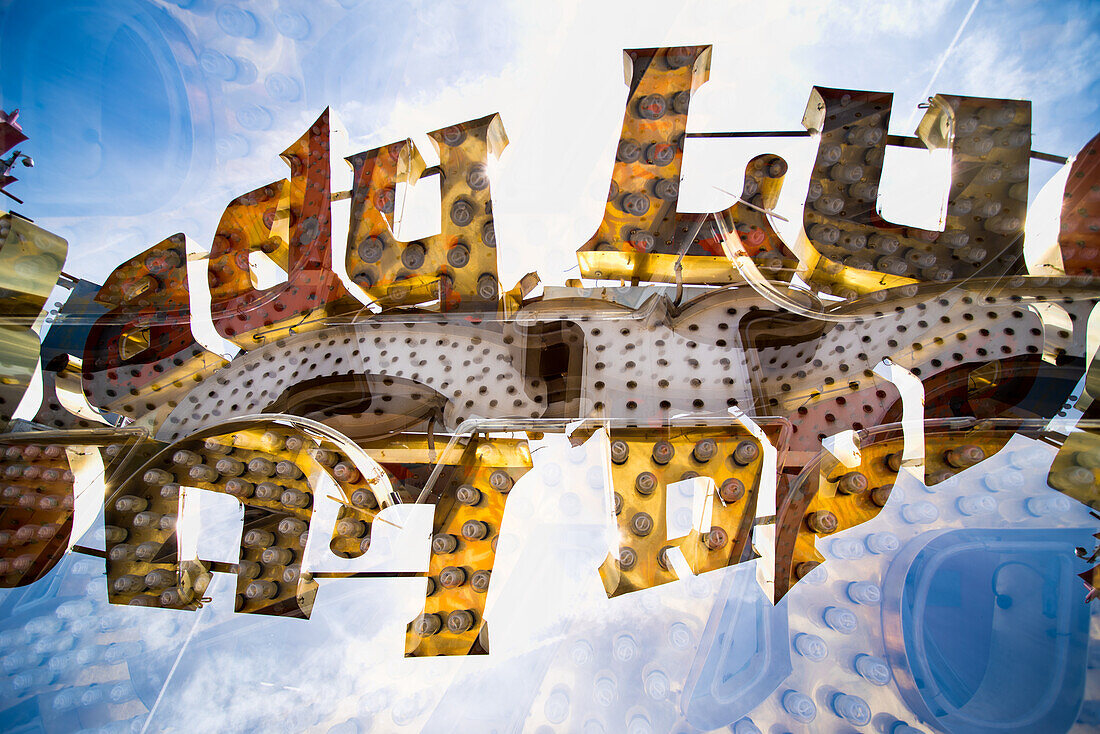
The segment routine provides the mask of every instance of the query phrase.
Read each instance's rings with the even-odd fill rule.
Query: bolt
[[[492,274],[484,273],[479,278],[477,282],[477,296],[483,300],[488,301],[496,299],[498,292],[497,280]]]
[[[629,456],[629,447],[627,443],[620,438],[611,442],[611,459],[613,463],[620,465],[626,462]]]
[[[296,489],[288,488],[282,494],[279,501],[285,506],[297,508],[304,508],[310,505],[311,499],[309,494]]]
[[[614,511],[615,515],[620,515],[623,507],[623,500],[622,495],[615,491],[613,498],[614,506]]]
[[[902,452],[895,452],[886,455],[885,460],[887,467],[890,471],[899,472],[902,465]]]
[[[133,574],[126,574],[115,579],[112,583],[113,588],[116,593],[135,593],[145,589],[145,581],[144,576]]]
[[[892,486],[882,486],[874,489],[871,493],[871,499],[874,504],[880,507],[884,507],[890,496]]]
[[[643,216],[648,212],[651,203],[647,195],[640,193],[628,193],[623,196],[620,208],[627,214],[634,216]]]
[[[480,491],[468,484],[463,484],[456,489],[456,499],[460,504],[468,506],[473,506],[477,505],[481,502],[482,496]]]
[[[860,726],[865,725],[871,721],[871,710],[865,700],[859,697],[842,693],[838,693],[833,697],[832,706],[836,714],[850,723]]]
[[[445,588],[456,588],[462,586],[466,580],[466,573],[463,568],[454,566],[447,566],[440,571],[439,578],[439,584]]]
[[[759,456],[759,448],[755,442],[747,440],[739,442],[733,454],[733,461],[739,465],[745,466],[753,462]]]
[[[461,533],[464,538],[468,540],[481,540],[487,537],[489,533],[489,526],[484,522],[476,520],[468,520],[461,526]]]
[[[954,476],[954,472],[947,470],[940,470],[931,473],[927,478],[928,486],[935,485],[946,481],[950,479]]]
[[[413,624],[413,631],[418,635],[422,637],[430,636],[435,634],[441,629],[442,623],[439,615],[432,613],[426,613],[418,616]]]
[[[489,179],[486,165],[481,163],[472,165],[466,176],[467,183],[472,190],[479,191],[488,187],[489,183]]]
[[[479,570],[472,575],[470,581],[471,588],[478,593],[485,593],[488,588],[490,580],[490,571],[486,570]]]
[[[149,503],[143,498],[132,495],[125,495],[116,500],[115,505],[115,509],[120,512],[140,512],[145,510]]]
[[[674,179],[663,178],[657,180],[653,185],[654,194],[659,198],[666,201],[670,201],[678,199],[679,189],[679,185],[678,181]]]
[[[745,493],[745,488],[743,482],[735,478],[729,478],[724,481],[719,488],[719,495],[722,501],[726,503],[732,503],[737,501],[743,497]]]
[[[826,511],[817,511],[808,515],[806,519],[807,526],[814,532],[821,534],[829,534],[835,532],[838,526],[838,521],[836,517],[832,512]]]
[[[672,99],[673,108],[676,113],[683,115],[688,113],[690,98],[690,92],[686,90],[675,93]]]
[[[470,255],[469,249],[464,244],[457,244],[449,250],[447,254],[447,261],[450,266],[459,269],[463,268],[469,263]]]
[[[695,60],[696,52],[692,47],[675,47],[669,49],[666,54],[665,62],[669,69],[675,69],[684,67]]]
[[[490,475],[489,482],[491,487],[501,493],[507,493],[513,487],[513,479],[506,471],[498,469],[493,471]]]
[[[453,553],[457,547],[457,539],[454,535],[441,533],[434,536],[432,542],[432,552],[437,555],[441,555]]]
[[[646,161],[653,165],[666,166],[674,160],[676,151],[673,145],[666,143],[655,143],[647,146],[645,153]]]
[[[282,496],[284,488],[280,485],[270,482],[262,482],[254,487],[254,495],[257,499],[266,500],[277,500]]]
[[[802,693],[792,690],[788,690],[784,695],[782,699],[782,704],[787,713],[797,721],[804,724],[811,722],[817,715],[816,705],[810,697]]]
[[[460,227],[464,227],[470,224],[474,215],[474,207],[470,202],[463,199],[458,199],[451,205],[450,218],[453,223]]]
[[[285,535],[298,535],[308,530],[307,524],[303,521],[299,519],[290,517],[286,517],[279,522],[277,528],[278,532]]]
[[[107,554],[107,558],[112,561],[119,562],[130,560],[136,557],[133,546],[126,544],[117,544],[110,548]]]
[[[659,94],[651,94],[643,97],[638,101],[637,106],[638,113],[642,118],[650,120],[655,120],[664,116],[667,108],[667,104],[665,98]]]
[[[375,237],[368,237],[359,243],[358,250],[359,255],[362,260],[368,263],[374,263],[379,261],[382,257],[385,247],[381,240]]]
[[[807,561],[798,563],[795,568],[795,574],[798,579],[802,579],[820,565],[819,562],[811,561]]]
[[[632,163],[638,160],[641,154],[641,148],[637,143],[631,140],[621,140],[617,148],[617,159],[625,163]]]
[[[802,656],[813,661],[820,661],[825,659],[828,655],[829,650],[826,642],[820,636],[804,633],[800,633],[794,639],[794,646],[797,652]]]
[[[666,440],[662,440],[655,443],[652,450],[652,458],[654,462],[660,465],[664,465],[669,463],[675,455],[675,450],[672,444]]]
[[[446,624],[448,631],[454,634],[460,634],[467,631],[473,627],[474,621],[473,614],[469,611],[465,610],[452,611],[447,617]]]
[[[333,468],[332,474],[339,482],[346,483],[355,483],[361,479],[360,473],[354,465],[348,462],[339,462]]]
[[[1071,491],[1089,490],[1095,483],[1095,476],[1093,471],[1082,466],[1071,466],[1052,473],[1049,480],[1051,485],[1059,489]]]
[[[367,532],[367,524],[360,520],[345,518],[337,522],[335,527],[336,533],[342,537],[349,538],[360,538]],[[304,528],[297,533],[305,532]]]
[[[837,490],[844,494],[860,494],[866,491],[868,487],[868,481],[865,475],[859,472],[849,472],[840,477],[837,483]]]
[[[273,545],[276,540],[274,534],[269,531],[257,529],[252,529],[245,532],[243,538],[243,546],[255,548],[261,548]]]
[[[671,566],[667,553],[676,546],[670,545],[666,545],[660,549],[657,555],[657,562],[660,568],[666,570],[670,570]]]
[[[1100,451],[1092,450],[1088,451],[1079,451],[1075,452],[1073,458],[1075,463],[1080,466],[1090,469],[1096,469],[1100,468]]]
[[[717,451],[717,444],[713,439],[707,438],[698,442],[693,449],[692,455],[695,460],[700,463],[706,463],[716,455]]]
[[[657,486],[657,477],[651,472],[646,471],[641,473],[636,477],[635,486],[636,491],[643,496],[647,496],[653,493]]]
[[[318,448],[310,448],[307,453],[315,460],[323,465],[330,467],[334,466],[339,459],[338,454],[334,451]]]
[[[364,488],[353,491],[351,498],[351,502],[354,506],[367,509],[375,509],[378,505],[377,500],[371,490]]]
[[[887,662],[881,658],[865,654],[859,654],[855,660],[855,667],[857,672],[865,679],[871,683],[879,686],[886,685],[892,676]]]
[[[234,496],[243,497],[251,497],[256,488],[251,482],[247,482],[242,479],[234,478],[226,482],[226,492]]]
[[[260,564],[253,561],[243,560],[236,563],[236,569],[237,575],[247,579],[254,579],[259,577],[263,570]]]
[[[635,567],[637,560],[637,554],[631,547],[621,547],[619,554],[619,566],[622,571],[630,571]]]
[[[377,192],[374,198],[375,209],[388,214],[393,212],[395,203],[396,195],[393,187],[387,187]]]
[[[635,229],[630,232],[628,238],[629,243],[636,251],[643,252],[649,252],[656,246],[656,240],[652,233]]]
[[[220,454],[228,454],[233,450],[231,445],[226,445],[220,441],[222,439],[209,438],[204,441],[204,450],[209,453]]]
[[[151,469],[146,471],[143,477],[143,481],[148,484],[155,485],[163,485],[174,481],[173,475],[166,471],[159,469]]]
[[[848,583],[847,592],[848,596],[853,602],[863,605],[876,605],[880,603],[881,599],[881,589],[873,583],[857,581]]]
[[[260,457],[255,457],[248,462],[248,472],[267,477],[272,476],[275,472],[275,464],[266,458]]]
[[[279,590],[277,583],[270,581],[258,580],[252,582],[246,587],[245,596],[249,599],[270,599],[278,595]]]
[[[293,480],[299,479],[303,476],[300,469],[294,462],[284,460],[277,463],[275,469],[277,475],[286,478]]]
[[[293,559],[293,552],[286,548],[274,547],[264,548],[261,554],[261,561],[266,565],[288,565]]]
[[[974,445],[965,445],[960,447],[947,450],[944,454],[944,460],[950,466],[957,469],[963,469],[968,468],[982,461],[986,458],[985,452],[978,446]]]
[[[227,476],[237,476],[243,473],[246,467],[243,462],[237,460],[232,458],[226,457],[218,460],[215,465],[215,468],[218,473]]]
[[[441,135],[444,143],[451,147],[458,147],[466,138],[466,132],[461,126],[455,125],[443,129]]]
[[[718,526],[712,526],[711,530],[702,536],[702,540],[708,549],[714,551],[719,550],[726,546],[728,542],[728,535],[724,529]]]
[[[630,522],[630,528],[632,533],[641,537],[646,536],[652,532],[654,523],[652,517],[648,514],[644,512],[638,512],[633,515]]]
[[[402,252],[400,257],[402,265],[409,270],[418,270],[424,263],[426,254],[424,246],[418,242],[414,242],[406,246]]]
[[[173,453],[172,462],[175,464],[187,466],[193,466],[202,462],[202,456],[195,452],[186,450],[180,450]]]

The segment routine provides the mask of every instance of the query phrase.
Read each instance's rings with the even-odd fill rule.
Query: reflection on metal
[[[61,272],[67,252],[67,242],[16,215],[5,213],[0,216],[0,425],[8,425],[36,370],[39,358],[40,342],[36,329],[39,325],[41,312]]]
[[[0,467],[4,487],[0,492],[0,589],[32,584],[48,573],[71,546],[70,537],[76,500],[73,487],[87,488],[103,484],[135,467],[136,436],[104,430],[78,431],[7,434],[0,445]],[[74,455],[104,451],[105,459],[98,462],[73,461]]]
[[[723,284],[741,280],[722,251],[720,225],[738,233],[750,257],[776,280],[789,280],[796,262],[765,216],[776,204],[788,163],[775,155],[760,155],[748,163],[739,203],[715,215],[722,223],[708,221],[711,215],[678,213],[680,174],[689,106],[692,94],[709,78],[711,46],[628,50],[624,56],[629,95],[604,217],[599,229],[578,251],[582,277],[682,283]]]
[[[1031,123],[1030,102],[936,95],[917,129],[921,140],[930,149],[951,148],[952,166],[947,222],[942,233],[902,227],[883,220],[878,214],[877,201],[892,102],[892,94],[814,87],[802,123],[821,137],[804,210],[804,232],[809,238],[811,276],[845,297],[911,281],[940,282],[965,279],[976,275],[997,276],[1023,272],[1023,225],[1027,208]]]
[[[323,473],[338,483],[344,503],[352,503],[357,494],[369,493],[374,508],[390,506],[396,499],[383,477],[370,475],[365,462],[355,462],[361,450],[329,430],[318,433],[310,421],[274,416],[270,420],[253,418],[235,421],[163,447],[133,475],[108,492],[105,507],[108,594],[113,603],[194,610],[202,605],[204,590],[211,580],[211,570],[225,570],[203,559],[185,559],[178,556],[176,528],[182,486],[234,495],[245,508],[240,559],[233,570],[237,574],[236,610],[246,613],[309,617],[318,586],[302,563],[316,493]]]
[[[435,466],[444,466],[446,474],[440,474],[431,486],[420,486],[421,496],[427,491],[427,499],[436,505],[426,599],[423,610],[407,627],[405,656],[448,655],[489,652],[489,628],[483,617],[507,499],[515,484],[531,468],[531,455],[526,441],[475,437],[460,450],[450,449],[438,457]],[[412,459],[395,466],[391,471],[406,475],[412,489],[429,476],[430,460],[419,466],[413,462],[432,456],[432,448],[422,445],[403,447],[403,452],[413,449]]]
[[[1062,204],[1058,241],[1065,273],[1072,275],[1097,275],[1100,271],[1100,211],[1098,207],[1098,182],[1100,178],[1100,161],[1097,156],[1100,151],[1100,134],[1091,140],[1076,156],[1070,168]]]
[[[922,720],[933,721],[943,730],[964,732],[997,730],[1006,732],[1067,731],[1072,727],[1085,684],[1085,658],[1088,634],[1088,606],[1072,601],[1080,587],[1073,571],[1072,547],[1087,532],[1018,530],[1007,532],[1003,530],[957,530],[914,541],[900,552],[888,571],[887,582],[898,586],[885,604],[894,632],[902,633],[891,640],[890,665],[905,700]]]
[[[678,425],[654,431],[614,429],[609,432],[609,457],[613,493],[612,510],[616,518],[618,542],[599,569],[606,591],[611,597],[674,581],[679,575],[674,565],[673,552],[681,554],[692,574],[700,574],[740,562],[748,547],[760,490],[762,455],[760,441],[730,420],[730,425],[702,427]],[[772,423],[773,433],[779,437],[784,426]],[[698,489],[697,481],[702,480],[702,495]]]
[[[1068,496],[1096,510],[1100,508],[1100,438],[1100,432],[1094,429],[1071,433],[1061,447],[1057,456],[1051,467],[1048,479],[1048,483]]]
[[[441,233],[411,242],[399,242],[394,236],[393,227],[397,185],[414,185],[425,169],[423,159],[410,139],[348,157],[355,173],[346,265],[349,274],[370,296],[387,308],[439,300],[439,311],[494,311],[501,291],[497,274],[496,239],[487,163],[500,155],[508,142],[501,119],[496,113],[480,119],[461,123],[428,133],[440,161],[441,213]]]
[[[196,344],[183,234],[172,235],[120,265],[101,286],[65,277],[73,293],[42,343],[44,401],[0,438],[0,688],[4,706],[53,707],[68,717],[52,730],[156,727],[195,699],[176,671],[195,660],[192,682],[239,677],[241,686],[288,680],[273,658],[234,660],[261,633],[289,658],[328,641],[359,668],[383,655],[413,658],[490,653],[488,621],[500,669],[479,668],[483,688],[524,688],[519,714],[478,707],[477,730],[818,730],[871,726],[884,732],[1064,729],[1097,723],[1081,700],[1096,685],[1085,665],[1087,603],[1096,597],[1095,538],[1100,497],[1095,211],[1095,140],[1076,157],[1065,190],[1057,277],[1025,272],[1022,231],[1032,157],[1030,102],[935,95],[917,130],[921,147],[951,151],[952,173],[944,231],[920,231],[883,220],[877,205],[885,147],[913,142],[888,135],[891,94],[814,87],[803,124],[819,139],[798,242],[785,243],[771,226],[787,162],[766,152],[750,160],[736,205],[709,215],[676,211],[689,100],[709,76],[710,46],[628,50],[627,105],[603,221],[577,252],[582,277],[623,280],[619,288],[573,280],[557,286],[530,272],[513,287],[499,281],[489,165],[508,142],[496,113],[428,133],[440,158],[441,232],[409,243],[397,240],[395,202],[427,169],[408,139],[351,156],[352,192],[332,196],[327,111],[283,154],[291,176],[233,199],[221,217],[206,266],[214,327],[243,351],[227,361]],[[7,425],[38,363],[42,309],[64,266],[66,243],[11,213],[0,218],[0,418]],[[386,711],[379,730],[454,725],[449,709],[404,686],[404,673],[392,676],[399,701],[347,692],[329,676],[333,706],[296,707],[282,728],[348,731]],[[204,492],[235,497],[244,520],[227,558],[177,541],[210,532],[180,505]],[[253,11],[226,4],[214,19],[238,38],[263,36]],[[351,211],[346,253],[332,246],[331,202],[348,197]],[[1029,698],[1012,686],[1030,675],[1022,659],[1065,684]],[[283,39],[310,34],[309,21],[284,8],[272,20]],[[210,49],[203,54],[203,73],[237,74],[246,65]],[[86,680],[73,673],[107,658],[129,670]],[[464,669],[443,701],[482,696]],[[264,714],[251,713],[239,728],[271,728]],[[118,628],[79,632],[81,617]],[[398,559],[410,537],[424,555]],[[87,510],[102,489],[102,522]],[[354,289],[332,271],[341,257]]]
[[[899,472],[905,465],[905,424],[891,424],[860,432],[860,463],[854,467],[845,466],[830,455],[825,455],[816,466],[810,465],[794,480],[786,501],[777,516],[776,556],[775,561],[776,596],[780,597],[795,583],[812,571],[824,559],[815,547],[821,539],[866,522],[877,516],[889,499]],[[956,473],[979,464],[998,452],[1015,432],[1038,432],[1038,426],[1003,421],[981,424],[962,420],[933,423],[920,426],[925,441],[924,454],[917,477],[929,488],[953,478]]]
[[[278,181],[234,199],[222,216],[211,251],[208,266],[212,318],[218,333],[247,351],[287,335],[320,327],[325,316],[357,310],[332,268],[329,113],[326,109],[310,128],[281,155],[291,170],[291,178]],[[260,251],[286,272],[286,282],[258,291],[248,255]]]
[[[118,414],[148,428],[154,428],[183,396],[190,385],[205,380],[227,364],[224,360],[209,352],[196,342],[191,330],[190,298],[187,284],[185,236],[180,233],[166,239],[118,267],[107,279],[95,297],[96,302],[111,309],[91,325],[82,357],[83,389],[89,400],[100,409]],[[55,369],[59,401],[63,404],[79,402],[75,397],[62,397],[62,391],[71,391],[64,378],[66,369]]]

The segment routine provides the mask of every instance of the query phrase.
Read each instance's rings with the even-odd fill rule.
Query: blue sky
[[[0,99],[5,110],[18,106],[36,164],[12,190],[28,203],[16,209],[70,240],[68,272],[101,281],[118,262],[177,231],[185,231],[193,249],[208,249],[220,213],[233,196],[287,174],[278,154],[328,105],[334,109],[350,139],[344,155],[411,135],[430,159],[425,131],[499,110],[512,143],[492,170],[502,273],[507,283],[537,266],[546,282],[560,282],[575,263],[573,252],[597,227],[623,113],[622,48],[703,43],[714,44],[711,78],[693,101],[689,130],[798,129],[811,84],[894,91],[893,133],[913,134],[916,104],[935,92],[1033,99],[1035,149],[1071,155],[1100,128],[1100,7],[1089,3],[1031,3],[1014,0],[809,3],[399,3],[344,0],[261,2],[86,0],[0,2]],[[713,210],[730,205],[745,163],[756,152],[777,152],[788,158],[792,169],[778,210],[798,222],[814,143],[808,140],[695,141],[685,153],[682,210]],[[887,166],[883,210],[919,225],[943,182],[924,180],[923,154],[903,151]],[[429,183],[410,194],[407,236],[432,229],[438,198]],[[1032,194],[1058,167],[1035,163]],[[333,189],[346,188],[348,172],[336,162]]]
[[[348,135],[341,156],[411,136],[430,159],[426,131],[499,111],[511,142],[491,171],[502,275],[506,286],[534,268],[550,283],[576,276],[574,252],[599,225],[623,114],[622,48],[713,43],[711,78],[692,103],[690,131],[798,129],[812,84],[895,92],[892,133],[913,134],[916,105],[935,92],[1033,99],[1035,149],[1072,155],[1100,129],[1100,6],[1094,3],[1028,3],[1011,0],[895,2],[696,2],[450,3],[313,0],[269,2],[94,0],[0,0],[0,106],[19,109],[35,166],[11,189],[28,203],[15,209],[70,240],[69,273],[101,281],[119,262],[177,231],[186,232],[194,249],[209,248],[216,224],[229,200],[288,173],[278,155],[329,105]],[[536,667],[525,658],[425,661],[422,667],[401,664],[400,649],[405,624],[422,607],[422,580],[396,579],[366,584],[327,582],[312,621],[236,619],[242,635],[191,648],[162,705],[166,715],[257,716],[300,701],[352,700],[351,682],[365,711],[411,700],[491,664],[518,678]],[[529,653],[558,639],[563,620],[575,619],[574,634],[610,638],[619,625],[650,617],[654,603],[698,609],[680,586],[609,603],[593,570],[603,558],[596,524],[603,495],[583,473],[591,465],[559,436],[545,443],[567,473],[562,484],[577,489],[584,511],[566,505],[557,489],[513,493],[492,597],[525,625],[500,626],[501,649]],[[814,149],[813,140],[690,141],[685,156],[681,209],[704,212],[730,206],[748,159],[764,151],[781,153],[792,164],[778,209],[797,226]],[[202,618],[115,607],[110,614],[144,629],[154,652],[144,665],[172,662],[182,641],[233,619],[226,578]],[[929,179],[927,154],[898,150],[887,166],[882,205],[897,221],[918,224],[932,217],[942,179]],[[407,236],[429,233],[438,203],[427,183],[409,196]],[[1039,185],[1058,167],[1035,162],[1032,180]],[[336,160],[334,190],[348,187],[349,171]],[[496,692],[484,691],[467,708],[491,705]],[[278,687],[278,696],[251,695],[262,686]]]

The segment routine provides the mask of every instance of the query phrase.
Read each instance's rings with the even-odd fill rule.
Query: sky
[[[288,174],[279,154],[329,105],[346,135],[342,156],[411,136],[430,163],[434,155],[425,132],[499,111],[511,143],[491,169],[501,275],[506,287],[532,269],[550,284],[577,276],[575,251],[599,226],[625,102],[622,49],[713,43],[711,77],[693,99],[688,131],[798,130],[812,84],[894,92],[891,133],[912,135],[920,116],[916,105],[938,92],[1033,100],[1035,150],[1071,156],[1100,129],[1100,6],[1088,2],[1033,3],[1016,0],[932,0],[924,2],[730,2],[402,3],[341,0],[250,2],[116,0],[112,2],[11,0],[0,3],[0,106],[21,109],[20,121],[30,138],[21,148],[37,162],[11,190],[27,203],[13,208],[70,241],[68,273],[101,282],[118,263],[181,230],[193,251],[208,250],[219,218],[231,198]],[[787,157],[790,170],[777,211],[792,220],[784,236],[795,235],[816,145],[813,139],[694,140],[686,145],[680,210],[715,211],[731,205],[749,158],[768,151]],[[946,184],[945,161],[922,151],[890,149],[879,204],[885,216],[903,224],[935,225]],[[399,235],[408,240],[438,229],[438,178],[429,178],[409,191]],[[1037,161],[1032,165],[1032,197],[1059,166]],[[334,157],[333,191],[349,187],[350,169]],[[345,201],[334,206],[335,239],[347,230]]]
[[[710,78],[693,99],[688,127],[691,132],[798,130],[812,85],[894,92],[891,134],[912,135],[919,119],[918,104],[934,93],[1032,99],[1035,150],[1071,156],[1100,130],[1100,3],[963,0],[815,2],[414,2],[335,0],[145,2],[140,0],[0,0],[0,108],[18,109],[35,163],[10,190],[27,203],[13,208],[69,241],[68,273],[100,282],[123,260],[182,230],[193,253],[209,249],[218,220],[231,199],[288,174],[279,156],[328,106],[343,132],[339,157],[411,137],[430,163],[434,154],[425,132],[499,112],[511,143],[490,167],[501,277],[506,288],[535,269],[547,284],[577,276],[575,251],[599,227],[626,100],[622,55],[625,48],[713,44]],[[392,579],[369,585],[327,583],[311,623],[271,619],[237,621],[258,637],[189,649],[163,710],[189,716],[270,707],[275,698],[237,695],[250,685],[279,685],[281,701],[311,700],[300,689],[343,697],[348,680],[365,687],[363,708],[385,707],[376,698],[429,689],[428,682],[501,659],[429,661],[415,675],[398,661],[406,622],[421,608],[422,580]],[[603,557],[595,525],[577,531],[578,517],[598,516],[599,485],[585,484],[585,458],[554,436],[545,445],[567,469],[564,485],[577,488],[584,510],[569,506],[555,491],[513,493],[507,522],[515,547],[503,546],[494,579],[515,579],[490,594],[527,626],[501,627],[501,648],[536,652],[570,613],[609,636],[620,620],[645,619],[654,600],[679,605],[682,588],[618,602],[618,616],[601,622],[608,600],[591,570]],[[812,139],[691,140],[686,144],[680,210],[715,211],[732,205],[749,159],[761,153],[780,153],[791,165],[777,210],[796,232],[816,145]],[[880,204],[884,215],[899,223],[934,227],[946,184],[942,160],[922,151],[893,149],[888,153]],[[409,239],[433,233],[440,207],[434,178],[408,192],[400,235]],[[172,646],[198,630],[233,621],[232,595],[226,587],[200,619],[157,616]],[[1032,197],[1059,166],[1033,162]],[[351,171],[334,156],[333,191],[348,189]],[[334,231],[346,230],[347,202],[334,204]],[[536,666],[518,656],[503,670],[518,676]],[[281,636],[286,645],[248,648],[251,640]],[[150,624],[129,609],[112,609],[129,624]],[[354,604],[357,625],[342,616]]]

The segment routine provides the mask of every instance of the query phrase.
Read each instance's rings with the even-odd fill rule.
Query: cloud
[[[197,59],[208,51],[230,61],[237,71],[233,79],[217,78],[217,65],[188,69],[190,98],[208,102],[214,164],[200,180],[185,180],[178,194],[147,213],[125,214],[107,205],[93,215],[70,216],[62,206],[31,212],[40,222],[71,240],[70,271],[101,280],[116,263],[175,231],[184,231],[200,247],[209,247],[219,216],[230,198],[287,174],[279,155],[328,104],[342,117],[354,152],[412,136],[431,158],[424,132],[499,110],[512,143],[492,170],[501,272],[506,285],[536,267],[548,283],[576,275],[574,250],[594,232],[601,217],[626,95],[621,75],[621,49],[641,46],[714,43],[711,79],[693,101],[689,130],[796,130],[812,84],[895,91],[892,132],[913,134],[907,124],[942,56],[971,5],[970,0],[887,3],[704,3],[676,6],[650,0],[645,2],[542,4],[448,4],[420,2],[398,7],[365,2],[348,9],[333,4],[300,8],[307,30],[259,6],[243,6],[255,16],[256,33],[240,35],[241,23],[231,24],[231,35],[216,14],[168,8],[174,20],[187,31]],[[1093,133],[1098,119],[1090,91],[1098,82],[1097,10],[1080,3],[1058,8],[982,0],[945,65],[932,91],[1034,99],[1036,148],[1069,154]],[[732,143],[712,141],[689,148],[682,208],[696,209],[689,192],[739,187],[744,161],[717,152],[734,149]],[[812,159],[812,146],[793,149],[784,214],[800,220],[801,185]],[[118,165],[145,171],[146,161],[133,155]],[[716,209],[733,201],[711,193],[704,201]],[[126,201],[127,190],[104,191],[111,200]],[[291,82],[302,90],[294,100],[284,94]],[[290,82],[266,84],[276,73]],[[762,139],[756,153],[775,148]]]

